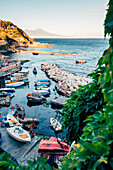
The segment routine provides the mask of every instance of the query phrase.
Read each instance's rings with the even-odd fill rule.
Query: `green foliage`
[[[46,163],[48,159],[47,157],[42,158],[38,157],[33,160],[35,161],[30,161],[30,160],[26,163],[28,163],[28,166],[22,166],[18,164],[17,164],[11,160],[10,159],[10,154],[4,153],[5,154],[0,154],[0,169],[9,170],[54,170],[54,167],[52,167],[47,163]]]
[[[109,8],[107,13],[104,25],[105,25],[105,37],[108,33],[108,35],[113,36],[113,0],[110,0],[108,4]]]
[[[63,109],[63,113],[65,113],[65,114],[62,119],[63,123],[63,129],[67,128],[67,140],[71,142],[75,140],[76,142],[80,139],[79,138],[83,131],[82,132],[83,127],[87,124],[86,123],[84,120],[88,117],[86,116],[93,115],[95,112],[95,110],[101,110],[104,102],[102,93],[97,84],[97,81],[93,81],[93,83],[87,85],[79,88],[76,92],[72,92],[70,99],[68,100]]]

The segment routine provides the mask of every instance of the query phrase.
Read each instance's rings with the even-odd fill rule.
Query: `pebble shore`
[[[56,85],[55,87],[58,93],[59,92],[61,94],[66,96],[69,97],[72,91],[77,91],[75,90],[79,88],[79,85],[85,85],[92,82],[92,79],[79,76],[78,76],[75,74],[64,70],[60,68],[57,64],[53,63],[46,63],[41,65],[41,70],[45,72],[48,77],[58,83]]]

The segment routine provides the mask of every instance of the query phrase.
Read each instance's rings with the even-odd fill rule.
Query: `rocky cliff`
[[[34,39],[30,38],[24,31],[17,26],[12,23],[13,22],[8,21],[4,21],[0,20],[0,50],[10,50],[15,51],[16,48],[24,47],[28,47],[29,45],[34,43],[35,42]]]

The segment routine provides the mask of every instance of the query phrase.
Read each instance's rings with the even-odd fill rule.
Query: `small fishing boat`
[[[16,140],[20,142],[30,142],[31,140],[31,138],[29,132],[20,127],[16,126],[12,127],[6,129],[9,135]]]
[[[37,74],[37,71],[35,67],[34,66],[33,73],[36,74]]]
[[[62,126],[57,119],[51,118],[50,119],[50,125],[55,131],[56,132],[60,132],[62,127]]]
[[[19,118],[24,118],[25,116],[25,109],[21,106],[18,104],[15,105],[16,110],[19,114]]]
[[[48,79],[39,79],[36,81],[43,82],[50,82],[50,80]]]
[[[86,63],[86,60],[80,61],[81,60],[76,60],[77,65],[79,63]]]
[[[7,114],[7,120],[9,123],[10,128],[11,127],[16,126],[21,126],[23,125],[19,123],[17,119],[13,116],[9,114]]]
[[[42,82],[36,81],[38,82],[34,82],[35,84],[35,86],[50,86],[51,83],[49,82],[44,81]]]
[[[41,86],[39,87],[35,87],[35,90],[45,90],[50,92],[50,88],[47,86]]]
[[[7,153],[9,153],[7,151],[0,147],[0,154]],[[15,158],[15,156],[14,158],[11,154],[10,157],[10,159],[16,163],[18,164],[17,160]]]
[[[29,83],[29,79],[26,77],[10,77],[12,78],[8,81],[6,81],[6,83],[11,82],[22,82],[23,81],[25,83]]]
[[[4,97],[0,97],[0,107],[7,106],[9,106],[11,101],[11,98],[8,96]]]
[[[70,146],[68,146],[66,142],[62,141],[61,140],[54,137],[52,137],[48,140],[41,140],[39,147],[39,148],[38,152],[41,153],[45,153],[58,155],[62,154],[61,155],[63,154],[64,155],[68,153],[69,151]]]
[[[15,92],[15,88],[0,88],[0,92]]]
[[[12,93],[3,91],[1,92],[0,93],[0,97],[5,97],[10,96],[8,97],[12,98],[14,97],[14,93]]]
[[[24,85],[24,81],[20,81],[22,82],[9,82],[5,84],[5,87],[18,87]]]
[[[17,73],[15,73],[10,76],[14,77],[28,77],[29,71],[20,71]]]
[[[38,79],[35,83],[34,81],[35,85],[36,86],[49,86],[51,83],[49,79]]]
[[[0,132],[0,144],[1,146],[2,138],[2,134]]]
[[[41,90],[43,89],[39,90],[33,90],[33,92],[38,93],[39,93],[43,96],[46,97],[50,95],[50,91],[46,90]]]
[[[32,52],[33,55],[38,55],[38,52]]]
[[[15,114],[16,110],[16,108],[12,105],[8,111],[8,114],[13,116]]]
[[[35,103],[44,103],[42,102],[46,101],[46,98],[39,93],[32,92],[34,93],[29,93],[27,96],[28,102]]]

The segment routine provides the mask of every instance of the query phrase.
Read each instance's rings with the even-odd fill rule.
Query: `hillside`
[[[28,30],[26,28],[25,32],[31,37],[36,38],[65,38],[65,36],[52,33],[45,31],[42,29]]]
[[[0,50],[6,50],[10,49],[15,50],[15,48],[22,47],[27,47],[34,42],[34,39],[30,38],[24,31],[17,26],[12,23],[13,22],[8,21],[4,21],[0,20]]]

